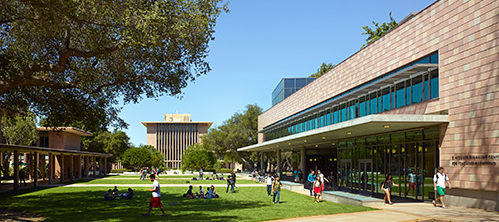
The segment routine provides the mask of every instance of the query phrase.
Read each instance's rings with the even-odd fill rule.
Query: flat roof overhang
[[[437,125],[449,122],[448,115],[396,115],[374,114],[335,124],[300,133],[279,138],[261,143],[239,148],[238,151],[263,151],[290,150],[303,147],[325,144],[329,144],[332,141],[354,137],[372,135],[412,129]]]
[[[69,150],[51,148],[32,146],[18,145],[6,144],[0,143],[0,150],[1,152],[12,151],[16,150],[23,153],[32,152],[37,152],[41,154],[46,154],[50,153],[55,154],[76,155],[89,156],[108,157],[112,157],[112,154],[99,153],[83,151]]]
[[[204,121],[196,121],[198,122],[192,121],[187,121],[189,122],[183,121],[176,122],[164,121],[147,121],[143,122],[140,122],[146,127],[150,124],[196,124],[207,125],[209,129],[213,123],[214,122]]]

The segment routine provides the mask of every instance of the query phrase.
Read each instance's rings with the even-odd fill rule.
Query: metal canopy
[[[444,123],[448,123],[448,115],[389,115],[375,114],[347,121],[292,135],[245,147],[239,148],[238,151],[264,151],[291,150],[299,148],[322,148],[326,147],[330,148],[333,143],[340,139],[386,133],[420,128],[437,125]]]
[[[22,153],[29,152],[48,153],[59,154],[78,155],[89,156],[106,157],[110,157],[113,155],[111,154],[99,153],[82,151],[70,150],[65,150],[52,148],[40,147],[32,146],[16,145],[6,144],[0,143],[0,151],[12,151],[16,150]]]

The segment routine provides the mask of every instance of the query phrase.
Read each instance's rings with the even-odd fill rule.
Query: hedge
[[[114,173],[120,173],[129,172],[133,172],[129,169],[124,168],[122,169],[113,169],[109,172]]]

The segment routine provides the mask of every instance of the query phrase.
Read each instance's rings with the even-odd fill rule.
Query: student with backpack
[[[441,200],[440,201],[442,205],[440,205],[444,208],[446,208],[444,201],[445,194],[446,190],[446,185],[448,185],[449,189],[451,189],[451,185],[449,181],[448,175],[444,172],[444,168],[443,167],[439,167],[438,172],[434,175],[433,180],[434,182],[435,200],[433,201],[432,202],[435,207],[437,206],[437,201]]]

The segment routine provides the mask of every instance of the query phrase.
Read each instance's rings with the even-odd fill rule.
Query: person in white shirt
[[[267,187],[267,192],[269,197],[271,197],[271,193],[272,187],[273,178],[270,173],[269,173],[267,177],[266,176],[265,180]]]
[[[160,192],[160,187],[158,179],[157,181],[154,174],[152,174],[148,177],[150,177],[150,181],[154,182],[153,183],[153,189],[148,190],[152,193],[152,196],[150,202],[149,208],[147,213],[142,216],[149,216],[152,208],[154,207],[156,208],[160,208],[163,214],[162,216],[166,216],[163,206],[160,200],[161,193]]]
[[[444,172],[444,168],[440,166],[437,173],[435,174],[433,179],[434,183],[435,196],[435,200],[432,202],[435,207],[437,206],[437,202],[439,199],[441,203],[443,208],[445,208],[444,198],[446,190],[446,185],[448,185],[449,189],[451,189],[451,185],[449,181],[448,175]]]

